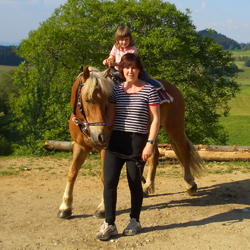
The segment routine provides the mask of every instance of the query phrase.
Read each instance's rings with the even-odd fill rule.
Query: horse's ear
[[[111,67],[109,67],[104,73],[104,77],[107,78],[108,77],[111,70]]]
[[[86,66],[83,70],[83,75],[85,82],[89,77],[90,75],[89,66]]]

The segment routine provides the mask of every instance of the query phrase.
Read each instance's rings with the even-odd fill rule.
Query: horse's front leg
[[[72,213],[73,193],[74,184],[78,174],[79,170],[84,162],[91,149],[90,147],[86,148],[87,147],[81,147],[78,143],[74,143],[73,152],[73,159],[67,175],[67,182],[64,194],[62,203],[59,208],[58,217],[61,218],[68,218]]]
[[[103,191],[102,194],[102,198],[100,203],[97,208],[97,209],[94,214],[94,217],[97,218],[104,218],[105,216],[105,211],[104,202]],[[104,187],[104,170],[103,172],[104,164],[105,150],[101,150],[101,155],[102,165],[101,180],[103,184]]]
[[[159,152],[157,143],[155,143],[152,156],[148,159],[149,167],[148,174],[146,179],[146,183],[144,184],[143,189],[144,197],[148,197],[150,193],[154,193],[155,189],[155,180],[156,170],[158,165],[159,157]]]

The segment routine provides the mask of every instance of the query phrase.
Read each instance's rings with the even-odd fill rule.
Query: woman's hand
[[[143,150],[142,155],[142,159],[145,163],[147,161],[149,157],[153,154],[153,147],[155,146],[151,145],[153,144],[147,143]]]
[[[148,139],[155,141],[156,140],[160,125],[160,105],[157,105],[153,106],[149,106],[150,116],[152,122],[151,123]],[[143,161],[146,161],[152,155],[155,143],[154,145],[147,143],[143,150],[142,155],[142,156]]]

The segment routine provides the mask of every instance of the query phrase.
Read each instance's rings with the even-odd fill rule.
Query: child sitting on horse
[[[137,50],[133,40],[132,34],[129,28],[128,27],[120,26],[116,31],[114,38],[114,45],[112,49],[108,58],[104,60],[103,61],[103,65],[111,67],[113,67],[117,70],[118,70],[118,66],[121,60],[121,58],[124,54],[128,53],[132,53],[137,54]]]
[[[138,54],[137,53],[137,49],[134,43],[133,37],[131,32],[129,28],[124,26],[121,26],[116,30],[114,38],[114,44],[109,55],[109,57],[103,60],[103,65],[110,67],[111,67],[111,71],[112,79],[116,84],[120,84],[123,80],[120,77],[118,71],[118,66],[121,60],[122,56],[128,53]],[[162,104],[164,101],[171,102],[171,101],[168,94],[164,91],[164,88],[162,84],[156,80],[148,77],[146,72],[144,69],[143,74],[143,75],[141,79],[151,84],[155,87],[158,92],[159,97]]]

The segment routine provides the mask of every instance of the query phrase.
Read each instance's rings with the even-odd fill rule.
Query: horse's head
[[[108,99],[112,92],[114,85],[112,81],[105,76],[109,73],[107,71],[101,72],[95,68],[86,66],[88,67],[85,67],[81,76],[83,79],[84,85],[81,89],[80,94],[80,100],[82,112],[81,117],[76,116],[80,119],[87,124],[88,135],[94,144],[98,145],[102,145],[106,144],[109,137],[109,130],[105,124],[106,120],[105,116]]]

